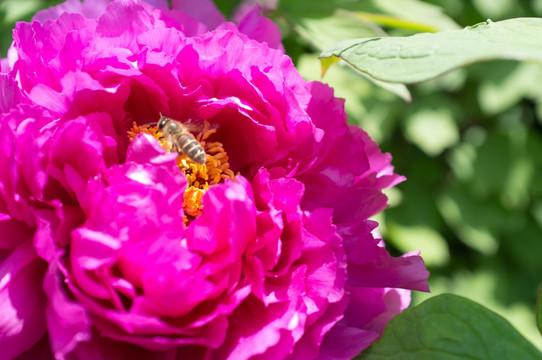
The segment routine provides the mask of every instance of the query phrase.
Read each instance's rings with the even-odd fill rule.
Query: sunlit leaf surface
[[[536,313],[537,325],[539,330],[542,336],[542,284],[541,287],[539,289],[537,300],[536,309]]]
[[[494,22],[489,21],[460,30],[446,30],[434,34],[424,33],[406,37],[371,38],[348,40],[337,44],[323,51],[319,57],[326,58],[333,56],[339,57],[360,71],[380,80],[410,84],[430,80],[459,67],[478,62],[501,59],[530,61],[542,64],[542,43],[539,38],[542,31],[542,18],[523,18]]]
[[[502,360],[517,359],[528,360],[542,358],[542,354],[524,338],[504,319],[495,313],[480,305],[464,298],[454,295],[447,294],[434,297],[415,307],[407,310],[390,321],[380,341],[374,344],[357,358],[363,360],[389,359],[416,360],[432,359],[447,360],[472,359]]]

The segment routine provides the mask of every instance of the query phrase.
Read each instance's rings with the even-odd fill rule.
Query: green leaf
[[[320,75],[321,64],[317,57],[317,54],[304,54],[299,57],[296,67],[305,80],[312,81],[320,81],[326,83],[334,89],[335,96],[346,99],[345,106],[349,116],[349,121],[360,126],[371,135],[371,137],[377,141],[385,134],[389,134],[389,123],[381,119],[393,118],[388,113],[396,108],[389,105],[397,99],[386,91],[391,91],[407,101],[410,101],[410,95],[405,85],[386,83],[386,85],[392,85],[389,89],[381,85],[374,86],[369,78],[370,82],[366,81],[353,81],[352,79],[361,74],[346,66],[340,66],[332,67],[323,79]],[[382,88],[388,90],[382,92]]]
[[[386,32],[379,26],[398,29],[435,32],[442,29],[459,28],[439,7],[416,0],[370,0],[362,1],[340,0],[319,1],[309,0],[284,0],[279,2],[278,9],[269,14],[279,23],[288,23],[293,30],[302,37],[304,41],[319,51],[345,39],[386,36]]]
[[[383,18],[380,20],[375,20],[375,22],[393,28],[433,32],[446,29],[458,29],[460,28],[448,15],[443,12],[442,8],[422,1],[414,0],[374,0],[370,1],[359,1],[363,4],[371,2],[378,12],[392,16],[388,19]],[[397,18],[393,20],[391,17]]]
[[[542,336],[542,285],[541,285],[538,292],[536,307],[536,314],[537,326],[540,333]]]
[[[375,23],[379,23],[393,28],[419,30],[420,28],[433,30],[444,29],[455,29],[459,27],[451,18],[444,13],[440,7],[417,0],[366,0],[362,1],[342,0],[329,0],[325,1],[303,0],[281,0],[278,5],[278,9],[290,19],[309,18],[321,18],[330,16],[335,10],[339,9],[354,12],[361,12],[364,14],[387,15],[388,17],[381,19],[375,19]]]
[[[499,245],[498,240],[492,232],[496,230],[494,222],[501,219],[502,226],[507,223],[503,220],[503,216],[499,211],[500,209],[489,203],[481,202],[474,198],[463,188],[449,189],[448,192],[437,199],[437,206],[442,216],[458,237],[463,243],[473,249],[475,249],[487,256],[492,256],[497,252]]]
[[[483,18],[495,18],[502,19],[508,17],[513,13],[514,9],[519,7],[517,1],[513,0],[473,0],[472,2],[474,6]]]
[[[438,155],[447,148],[456,144],[459,140],[459,131],[456,123],[451,113],[450,109],[446,108],[434,109],[429,109],[425,108],[415,113],[408,117],[405,125],[406,129],[405,135],[408,140],[415,144],[427,154],[430,156],[434,156]]]
[[[474,359],[483,360],[542,359],[542,354],[513,328],[510,323],[495,313],[476,303],[455,295],[447,294],[433,297],[419,305],[407,310],[393,318],[387,326],[381,339],[356,358],[362,360],[376,360],[386,359],[417,360],[432,359],[447,360]]]
[[[427,33],[404,37],[354,39],[341,42],[323,51],[319,57],[326,58],[333,56],[339,57],[360,71],[382,81],[410,84],[430,80],[459,67],[478,62],[501,59],[538,62],[542,65],[542,43],[539,38],[542,31],[542,18],[518,18],[497,22],[490,21],[460,30],[446,30],[433,34]]]
[[[479,90],[478,97],[481,109],[488,115],[493,115],[502,112],[516,104],[523,98],[529,98],[536,102],[542,100],[542,95],[540,91],[540,85],[542,82],[542,67],[537,64],[525,63],[517,63],[501,61],[482,65],[476,68],[476,76],[485,79]]]
[[[214,2],[217,8],[228,18],[231,16],[235,8],[240,5],[241,1],[242,0],[214,0]]]
[[[377,80],[365,74],[357,72],[356,74],[359,74],[372,83],[399,96],[405,101],[410,102],[412,99],[411,95],[408,89],[405,85],[401,84],[385,82]],[[321,59],[321,76],[324,77],[330,67],[337,62],[340,61],[340,58],[334,56],[328,57],[330,58]]]
[[[410,102],[412,99],[411,95],[407,87],[403,84],[384,82],[370,77],[365,75],[366,74],[361,74],[368,80],[374,84],[397,95],[407,102]]]
[[[330,46],[339,41],[350,38],[359,37],[366,37],[385,36],[385,32],[368,20],[358,16],[354,13],[338,9],[322,17],[290,16],[291,23],[295,31],[300,34],[303,39],[316,49],[320,51]]]
[[[443,236],[429,226],[421,225],[406,226],[397,224],[390,222],[388,231],[386,235],[397,248],[403,252],[407,252],[421,249],[421,254],[427,266],[442,266],[450,262],[450,254],[447,242]]]
[[[322,71],[322,76],[324,76],[326,71],[330,68],[330,66],[334,64],[339,61],[340,61],[340,58],[333,56],[330,57],[321,59]]]
[[[395,16],[378,14],[374,14],[363,12],[357,12],[357,15],[361,18],[369,20],[377,24],[393,28],[398,28],[416,31],[419,32],[436,32],[440,29],[433,27],[433,26],[402,19]]]

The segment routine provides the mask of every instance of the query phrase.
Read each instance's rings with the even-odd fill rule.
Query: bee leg
[[[172,144],[171,149],[171,151],[178,152],[176,153],[181,154],[181,150],[178,145],[179,144],[176,143]]]

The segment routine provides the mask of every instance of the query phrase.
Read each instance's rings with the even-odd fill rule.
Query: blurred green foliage
[[[431,298],[421,304],[403,312],[392,319],[386,329],[381,339],[359,355],[353,360],[372,360],[393,359],[412,360],[457,359],[502,360],[518,359],[527,360],[540,360],[542,354],[513,328],[506,320],[477,303],[456,295],[448,294],[442,294]]]
[[[409,87],[413,102],[407,103],[393,93],[377,86],[345,66],[332,66],[322,80],[318,54],[325,46],[350,38],[382,36],[386,34],[405,36],[421,31],[459,28],[482,22],[489,18],[495,21],[515,17],[542,16],[542,0],[425,0],[283,0],[267,14],[281,27],[287,52],[305,78],[324,81],[334,87],[337,96],[345,98],[350,121],[364,128],[380,145],[383,150],[392,154],[397,172],[407,176],[407,181],[388,191],[391,207],[377,218],[382,234],[393,254],[420,249],[430,271],[431,294],[414,294],[414,304],[437,293],[452,292],[472,299],[504,316],[537,347],[542,348],[535,320],[535,306],[538,288],[542,278],[542,107],[542,67],[530,64],[500,61],[478,64],[457,70],[433,81]],[[4,57],[11,41],[11,31],[16,20],[28,21],[36,10],[60,3],[55,0],[3,0],[0,4],[0,54]],[[217,0],[220,9],[229,15],[238,1]]]
[[[2,0],[0,3],[0,56],[5,57],[12,40],[12,30],[15,26],[15,21],[30,21],[36,11],[56,5],[62,2],[62,0]]]
[[[378,217],[383,236],[392,252],[397,254],[420,249],[430,271],[431,294],[414,294],[414,304],[437,293],[452,292],[472,299],[503,315],[538,347],[542,349],[542,342],[536,328],[535,309],[537,290],[542,277],[542,183],[538,180],[542,175],[542,67],[532,64],[507,61],[493,61],[465,67],[429,82],[409,87],[413,101],[408,103],[369,82],[346,66],[331,66],[323,80],[335,88],[337,96],[345,98],[350,121],[361,126],[378,142],[383,150],[392,153],[397,172],[407,176],[408,180],[389,192],[391,207]],[[434,1],[425,1],[443,9],[441,30],[451,28],[447,14],[461,27],[477,24],[489,18],[495,21],[515,17],[542,17],[542,1]],[[319,40],[305,41],[311,35],[295,29],[297,25],[287,29],[287,51],[292,55],[302,75],[309,79],[320,80],[319,63],[314,57],[321,48],[313,45]],[[370,37],[379,36],[380,31],[397,36],[408,36],[416,31],[399,26],[405,18],[424,25],[425,17],[412,6],[408,16],[376,7],[373,12],[396,17],[396,23],[365,25],[380,27]],[[375,4],[379,1],[360,1]],[[352,33],[351,38],[361,37]]]

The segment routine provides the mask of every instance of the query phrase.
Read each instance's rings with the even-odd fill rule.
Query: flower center
[[[206,154],[206,159],[205,164],[201,164],[195,161],[185,154],[180,152],[176,159],[177,165],[186,177],[188,183],[183,197],[184,224],[187,225],[194,219],[202,213],[202,198],[204,193],[208,190],[210,186],[218,184],[222,182],[226,179],[234,179],[234,173],[229,167],[228,156],[220,142],[208,142],[207,140],[217,129],[210,129],[210,124],[206,121],[204,121],[202,130],[193,134],[195,138],[203,148]],[[127,132],[131,142],[138,133],[145,133],[149,134],[157,139],[166,151],[170,152],[174,151],[170,143],[166,141],[162,133],[158,130],[156,125],[151,126],[147,125],[140,126],[133,122],[132,128]]]

